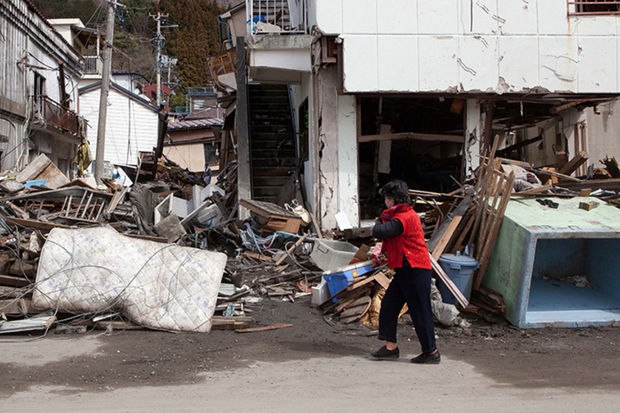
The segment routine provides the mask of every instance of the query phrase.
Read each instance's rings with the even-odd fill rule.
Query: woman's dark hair
[[[398,180],[392,180],[383,186],[379,191],[380,195],[384,197],[388,197],[394,199],[395,204],[411,204],[411,200],[408,191],[408,185],[404,181]]]

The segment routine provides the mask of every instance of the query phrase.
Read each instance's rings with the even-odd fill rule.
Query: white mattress
[[[225,254],[131,238],[121,235],[111,228],[100,227],[88,229],[55,229],[50,232],[41,253],[32,304],[38,309],[49,309],[78,314],[84,313],[118,311],[135,323],[149,328],[173,331],[209,332],[218,293],[227,258]]]

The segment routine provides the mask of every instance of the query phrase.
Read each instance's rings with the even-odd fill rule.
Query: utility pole
[[[165,43],[165,39],[161,32],[161,28],[175,28],[179,25],[172,25],[162,26],[162,21],[166,19],[170,15],[159,12],[155,15],[151,14],[150,16],[156,21],[157,27],[157,31],[156,36],[154,40],[156,49],[155,53],[156,75],[156,105],[159,107],[162,101],[161,96],[161,75],[162,69],[161,52],[163,49]]]
[[[110,86],[111,71],[112,63],[112,51],[113,43],[116,6],[124,7],[115,0],[108,0],[108,10],[106,32],[106,37],[102,54],[103,62],[102,80],[100,97],[98,125],[95,172],[95,178],[98,184],[101,183],[101,179],[103,175],[105,140],[107,113],[108,98]]]

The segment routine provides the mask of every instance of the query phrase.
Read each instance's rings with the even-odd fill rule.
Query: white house
[[[77,115],[78,97],[78,82],[82,75],[82,62],[80,54],[50,25],[29,0],[5,0],[0,3],[0,169],[21,168],[40,153],[45,153],[65,174],[69,172],[71,161],[85,131],[85,121]]]
[[[566,152],[569,157],[582,150],[590,151],[592,164],[606,154],[620,156],[616,120],[610,117],[617,105],[613,101],[620,93],[619,37],[620,23],[620,1],[514,0],[253,0],[246,1],[246,54],[237,50],[237,67],[245,65],[247,70],[237,70],[237,125],[240,181],[252,184],[239,187],[241,197],[250,197],[265,189],[265,183],[256,178],[267,166],[264,146],[272,140],[278,149],[268,155],[280,160],[288,156],[283,151],[289,140],[303,166],[301,171],[306,198],[324,228],[334,228],[336,212],[344,212],[354,226],[376,214],[376,187],[391,177],[404,179],[419,189],[444,190],[471,173],[496,133],[503,135],[500,149],[515,147],[511,155],[541,165],[555,164],[557,153]],[[292,113],[293,134],[284,127],[287,119],[284,108],[279,119],[273,116],[276,107],[256,102],[285,102],[285,93],[277,92],[276,84],[287,85]],[[219,17],[235,28],[234,12]]]
[[[139,151],[151,151],[157,146],[158,138],[162,132],[158,108],[145,99],[112,82],[108,99],[104,160],[116,165],[138,165]],[[101,81],[79,89],[80,97],[80,112],[88,121],[89,126],[87,133],[92,152],[96,154],[96,149],[100,93],[101,89]]]

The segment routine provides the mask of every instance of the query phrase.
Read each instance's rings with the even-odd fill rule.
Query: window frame
[[[567,6],[568,14],[572,16],[585,16],[616,15],[620,15],[620,0],[567,0]],[[618,6],[617,10],[602,10],[594,11],[583,9],[589,6]]]

